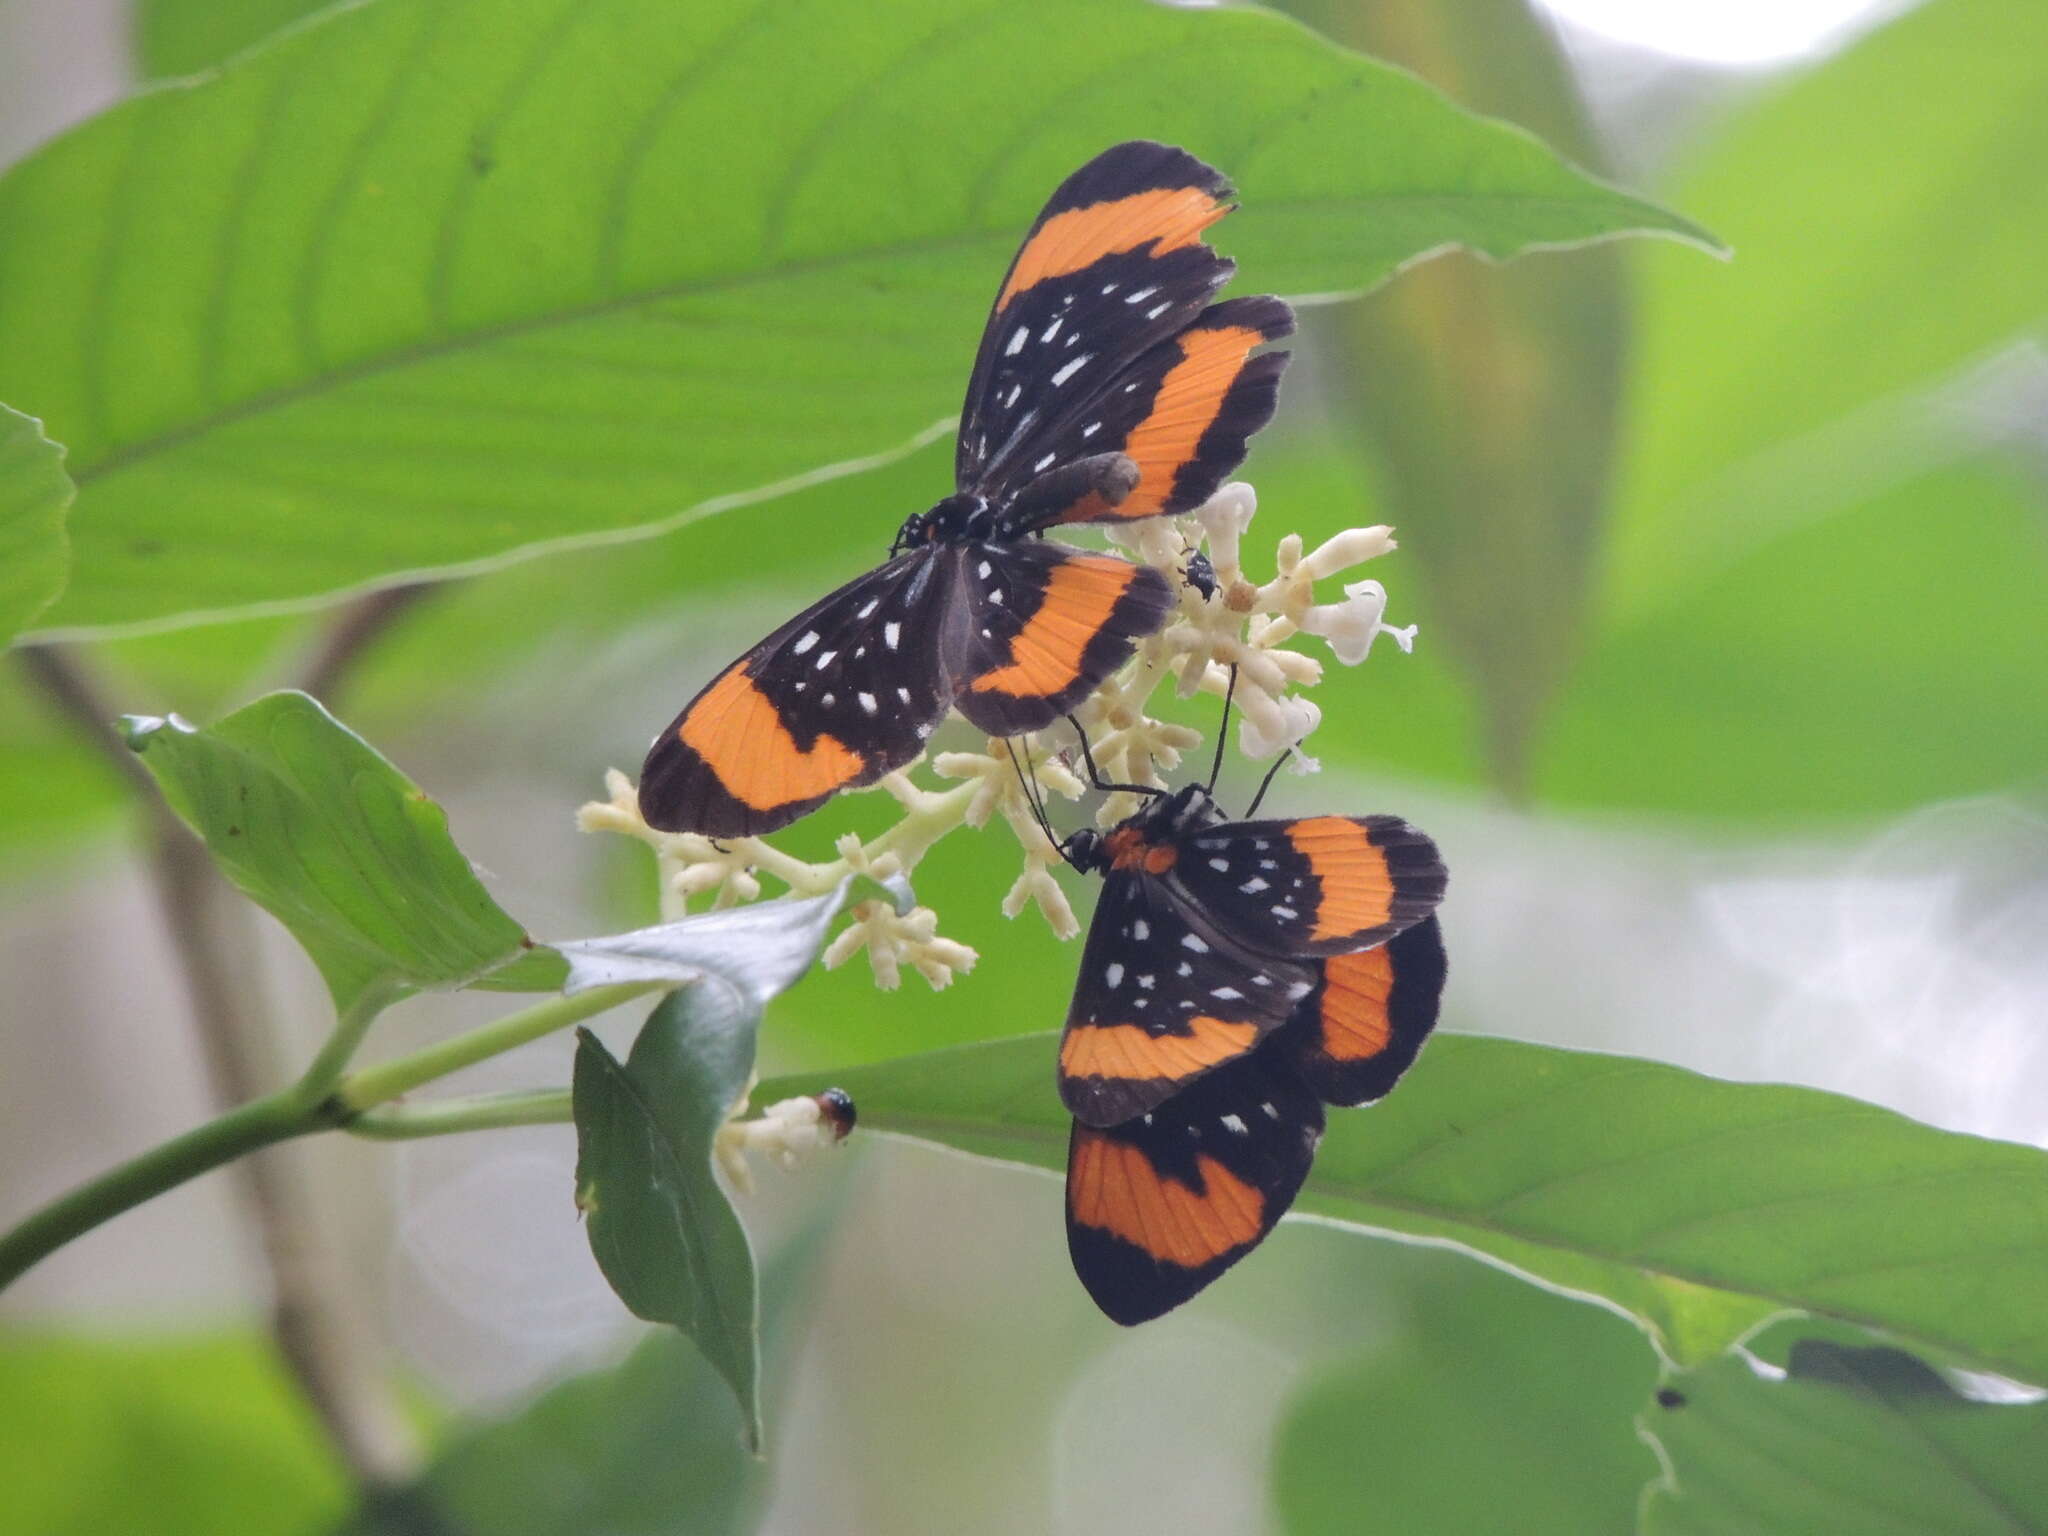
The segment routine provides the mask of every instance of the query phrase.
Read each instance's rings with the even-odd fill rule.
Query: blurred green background
[[[1415,266],[1360,301],[1310,308],[1281,416],[1246,465],[1262,506],[1248,549],[1388,521],[1403,547],[1372,570],[1420,642],[1324,684],[1319,777],[1281,783],[1287,806],[1400,811],[1437,835],[1453,872],[1447,1028],[1654,1057],[1729,1078],[1826,1086],[1959,1130],[2048,1145],[2048,265],[2048,10],[2033,1],[1704,0],[1302,0],[1286,9],[1339,42],[1393,61],[1714,231],[1733,259],[1648,240],[1531,255],[1503,267],[1456,253]],[[1250,1532],[1688,1529],[1644,1490],[1660,1466],[1632,1425],[1655,1406],[1656,1359],[1628,1322],[1447,1254],[1288,1223],[1227,1282],[1163,1322],[1126,1334],[1098,1318],[1066,1270],[1056,1182],[879,1140],[792,1179],[768,1170],[747,1215],[768,1258],[772,1463],[734,1461],[730,1409],[685,1353],[640,1338],[591,1265],[567,1195],[574,1137],[552,1127],[397,1147],[312,1144],[290,1160],[354,1330],[407,1384],[395,1436],[442,1449],[436,1485],[474,1531]],[[578,837],[572,810],[761,625],[862,567],[948,475],[950,439],[886,464],[615,549],[576,550],[462,579],[411,607],[332,703],[440,799],[501,900],[538,934],[566,937],[649,920],[653,881],[637,851]],[[222,1176],[168,1196],[56,1256],[0,1305],[0,1531],[317,1532],[348,1516],[339,1466],[263,1344],[268,1273],[238,1184]],[[11,1213],[208,1112],[208,1081],[129,841],[125,789],[10,672],[0,679],[1,1207]],[[995,909],[1016,868],[998,841],[958,838],[919,869],[918,894],[987,964],[946,992],[877,993],[861,963],[809,979],[770,1016],[765,1067],[826,1069],[1059,1022],[1076,952]],[[308,9],[285,0],[206,7],[0,0],[0,162],[150,80],[204,67]],[[300,670],[322,621],[283,615],[95,642],[114,707],[204,717]],[[1971,1488],[2034,1481],[1924,1517],[1787,1489],[1707,1530],[1977,1530],[2043,1496],[2044,1428],[2018,1409]],[[256,939],[281,1014],[318,1030],[311,972],[264,924]],[[393,1050],[491,1010],[463,997],[409,1005],[380,1026]],[[566,1040],[475,1070],[475,1087],[566,1081]],[[781,841],[804,852],[879,814],[859,801],[830,808]],[[1757,1374],[1678,1387],[1737,1425]],[[934,338],[933,367],[952,368],[967,339]],[[403,1506],[364,1519],[410,1530]]]

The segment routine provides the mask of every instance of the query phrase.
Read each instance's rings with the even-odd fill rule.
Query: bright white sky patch
[[[1616,40],[1691,59],[1730,65],[1755,65],[1793,59],[1835,46],[1885,17],[1908,8],[1914,0],[1538,0],[1543,7],[1559,17]]]

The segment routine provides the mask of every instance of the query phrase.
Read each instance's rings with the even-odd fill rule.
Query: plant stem
[[[50,1203],[0,1237],[0,1290],[51,1252],[107,1220],[182,1183],[258,1149],[332,1125],[331,1115],[308,1103],[293,1089],[258,1098],[145,1152]]]
[[[553,998],[409,1055],[348,1075],[336,1087],[332,1098],[345,1112],[368,1110],[423,1084],[574,1024],[646,993],[668,989],[666,983],[649,982],[598,987],[570,996]]]
[[[422,1103],[394,1104],[367,1110],[345,1121],[340,1128],[351,1134],[373,1139],[402,1140],[477,1130],[569,1122],[572,1117],[571,1096],[567,1089],[517,1091],[456,1097]]]

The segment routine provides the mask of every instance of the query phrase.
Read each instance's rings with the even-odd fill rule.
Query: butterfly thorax
[[[927,511],[907,517],[891,546],[892,555],[938,543],[963,543],[988,538],[996,529],[996,512],[987,498],[972,492],[959,492],[944,498]]]
[[[1083,872],[1133,871],[1159,877],[1172,869],[1179,858],[1178,839],[1186,833],[1212,824],[1222,818],[1204,786],[1192,783],[1170,795],[1160,794],[1106,834],[1086,828],[1071,835],[1062,847],[1071,866]]]

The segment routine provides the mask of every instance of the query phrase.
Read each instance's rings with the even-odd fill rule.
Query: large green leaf
[[[1957,1353],[2024,1378],[2048,1380],[2048,1152],[1929,1129],[1888,1111],[1815,1090],[1722,1082],[1659,1063],[1477,1037],[1440,1035],[1398,1093],[1368,1112],[1336,1113],[1295,1210],[1348,1224],[1457,1245],[1558,1288],[1603,1298],[1641,1321],[1677,1361],[1704,1361],[1774,1311],[1793,1308],[1882,1327],[1902,1339]],[[1061,1169],[1069,1126],[1052,1089],[1054,1036],[1028,1036],[827,1074],[855,1097],[863,1127],[919,1137],[1009,1161]]]
[[[140,73],[152,79],[192,74],[216,65],[288,25],[322,8],[330,0],[132,0],[130,11],[135,54]]]
[[[1752,1356],[1726,1358],[1671,1380],[1644,1414],[1644,1428],[1660,1442],[1671,1469],[1647,1501],[1642,1529],[1654,1536],[1787,1536],[1823,1531],[1870,1536],[2005,1536],[2048,1529],[2048,1403],[1983,1402],[1959,1393],[1943,1375],[1910,1354],[1835,1330],[1786,1323],[1772,1331],[1775,1342],[1791,1341],[1782,1367]]]
[[[611,1286],[635,1316],[671,1324],[691,1339],[729,1384],[740,1403],[749,1445],[758,1449],[761,1437],[755,1268],[748,1236],[712,1169],[714,1136],[751,1081],[760,1013],[741,994],[713,977],[665,997],[643,1027],[624,1066],[587,1030],[579,1033],[572,1091],[579,1146],[577,1193],[594,1255]]]
[[[1427,1291],[1411,1292],[1401,1322],[1377,1348],[1321,1369],[1290,1407],[1275,1448],[1271,1493],[1289,1536],[1338,1536],[1360,1530],[1359,1511],[1372,1510],[1370,1529],[1422,1532],[1516,1532],[1520,1536],[1578,1536],[1630,1530],[1643,1485],[1657,1465],[1633,1431],[1633,1415],[1653,1385],[1657,1362],[1640,1334],[1612,1313],[1572,1303],[1477,1266],[1465,1265]]]
[[[1455,243],[1495,254],[1643,229],[1698,236],[1677,218],[1578,174],[1520,132],[1462,114],[1409,76],[1349,54],[1270,14],[1062,0],[1028,9],[913,0],[851,18],[825,0],[663,7],[609,0],[387,0],[329,12],[197,80],[149,91],[46,147],[0,180],[0,391],[40,412],[70,445],[79,486],[79,580],[48,622],[57,629],[141,623],[253,603],[301,600],[408,571],[455,568],[549,540],[620,532],[905,442],[954,405],[981,314],[1024,221],[1061,174],[1107,142],[1139,132],[1179,140],[1229,168],[1247,200],[1225,243],[1261,287],[1314,292],[1362,289],[1420,253]]]
[[[251,1336],[93,1337],[13,1331],[0,1337],[0,1536],[81,1536],[148,1531],[154,1536],[216,1536],[222,1532],[316,1531],[343,1514],[348,1496],[343,1473],[314,1418],[265,1343]]]
[[[67,562],[64,520],[74,489],[64,469],[62,448],[43,437],[39,422],[0,404],[0,647],[54,601],[66,582]]]
[[[290,928],[323,974],[341,1011],[387,1003],[414,989],[460,986],[513,959],[531,944],[517,923],[495,904],[453,842],[440,806],[305,693],[272,693],[202,729],[175,718],[127,717],[127,736],[180,815],[197,831],[228,878]]]

